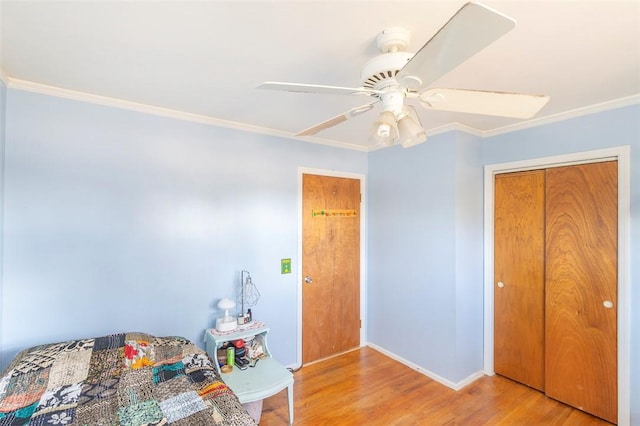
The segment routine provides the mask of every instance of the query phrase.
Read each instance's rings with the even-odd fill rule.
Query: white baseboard
[[[438,382],[456,391],[458,391],[479,378],[485,375],[484,371],[479,371],[470,375],[458,382],[453,382],[446,379],[433,372],[426,369],[393,353],[368,341],[366,345],[413,369]]]

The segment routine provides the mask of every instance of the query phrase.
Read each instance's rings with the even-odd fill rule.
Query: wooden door
[[[494,364],[495,372],[539,390],[544,390],[544,194],[545,174],[544,170],[538,170],[498,175],[495,179],[494,272]]]
[[[548,169],[546,179],[546,361],[545,385],[547,395],[612,422],[617,422],[617,177],[617,161]]]
[[[303,174],[303,206],[302,277],[302,326],[302,361],[306,363],[331,356],[359,346],[360,340],[360,208],[361,201],[360,181],[355,179]]]

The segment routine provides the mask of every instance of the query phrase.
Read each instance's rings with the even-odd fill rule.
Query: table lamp
[[[217,307],[224,312],[224,316],[217,318],[216,323],[216,329],[221,332],[234,330],[238,326],[235,318],[229,314],[229,311],[234,308],[235,308],[236,304],[233,300],[226,298],[222,298],[218,303]]]
[[[240,294],[241,302],[241,311],[238,317],[238,324],[241,328],[249,326],[253,321],[252,315],[250,309],[245,313],[245,307],[249,308],[256,305],[257,302],[260,297],[260,294],[255,285],[252,281],[250,273],[243,269],[241,272]]]

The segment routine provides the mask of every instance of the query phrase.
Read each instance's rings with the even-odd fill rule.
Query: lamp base
[[[221,332],[232,331],[236,329],[237,327],[237,323],[234,317],[221,317],[216,320],[216,329]]]

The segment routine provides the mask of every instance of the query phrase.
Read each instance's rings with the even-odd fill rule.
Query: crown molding
[[[6,84],[9,88],[73,100],[118,108],[186,121],[265,135],[337,147],[355,150],[366,151],[367,147],[354,144],[347,144],[318,137],[298,137],[292,133],[223,119],[161,107],[81,92],[9,77]]]
[[[482,132],[482,137],[490,137],[504,134],[539,126],[558,122],[591,114],[607,111],[633,105],[640,104],[640,94],[634,95],[605,102],[575,109],[547,116],[537,118],[487,131]]]
[[[427,130],[427,136],[433,136],[446,133],[453,131],[458,131],[463,132],[479,137],[484,137],[485,132],[480,130],[463,124],[458,122],[453,123]]]
[[[18,79],[10,78],[8,86],[10,88],[67,99],[123,109],[187,121],[216,126],[249,131],[259,133],[270,131],[270,135],[285,137],[289,134],[285,132],[273,130],[231,121],[218,119],[199,114],[189,113],[177,110],[113,98],[76,91]]]
[[[480,130],[457,122],[429,130],[426,136],[432,136],[445,133],[452,131],[459,131],[483,138],[491,137],[558,122],[587,115],[639,104],[640,104],[640,94],[634,95],[605,102],[575,109],[551,115],[528,120],[494,129],[485,131]]]
[[[76,91],[9,77],[0,67],[0,78],[8,88],[21,90],[63,98],[118,108],[186,121],[294,140],[366,152],[374,151],[380,148],[346,143],[315,136],[309,136],[301,137],[289,132],[227,120],[150,105]],[[630,96],[547,116],[537,118],[490,130],[484,131],[457,122],[427,130],[427,137],[454,131],[464,132],[482,138],[486,138],[553,123],[591,114],[633,105],[640,104],[640,94]]]
[[[587,115],[639,104],[640,104],[640,94],[634,95],[605,102],[571,110],[547,116],[537,118],[490,130],[484,131],[456,122],[428,130],[427,136],[433,136],[453,131],[458,131],[473,135],[482,138],[486,138],[509,133],[562,121]]]

